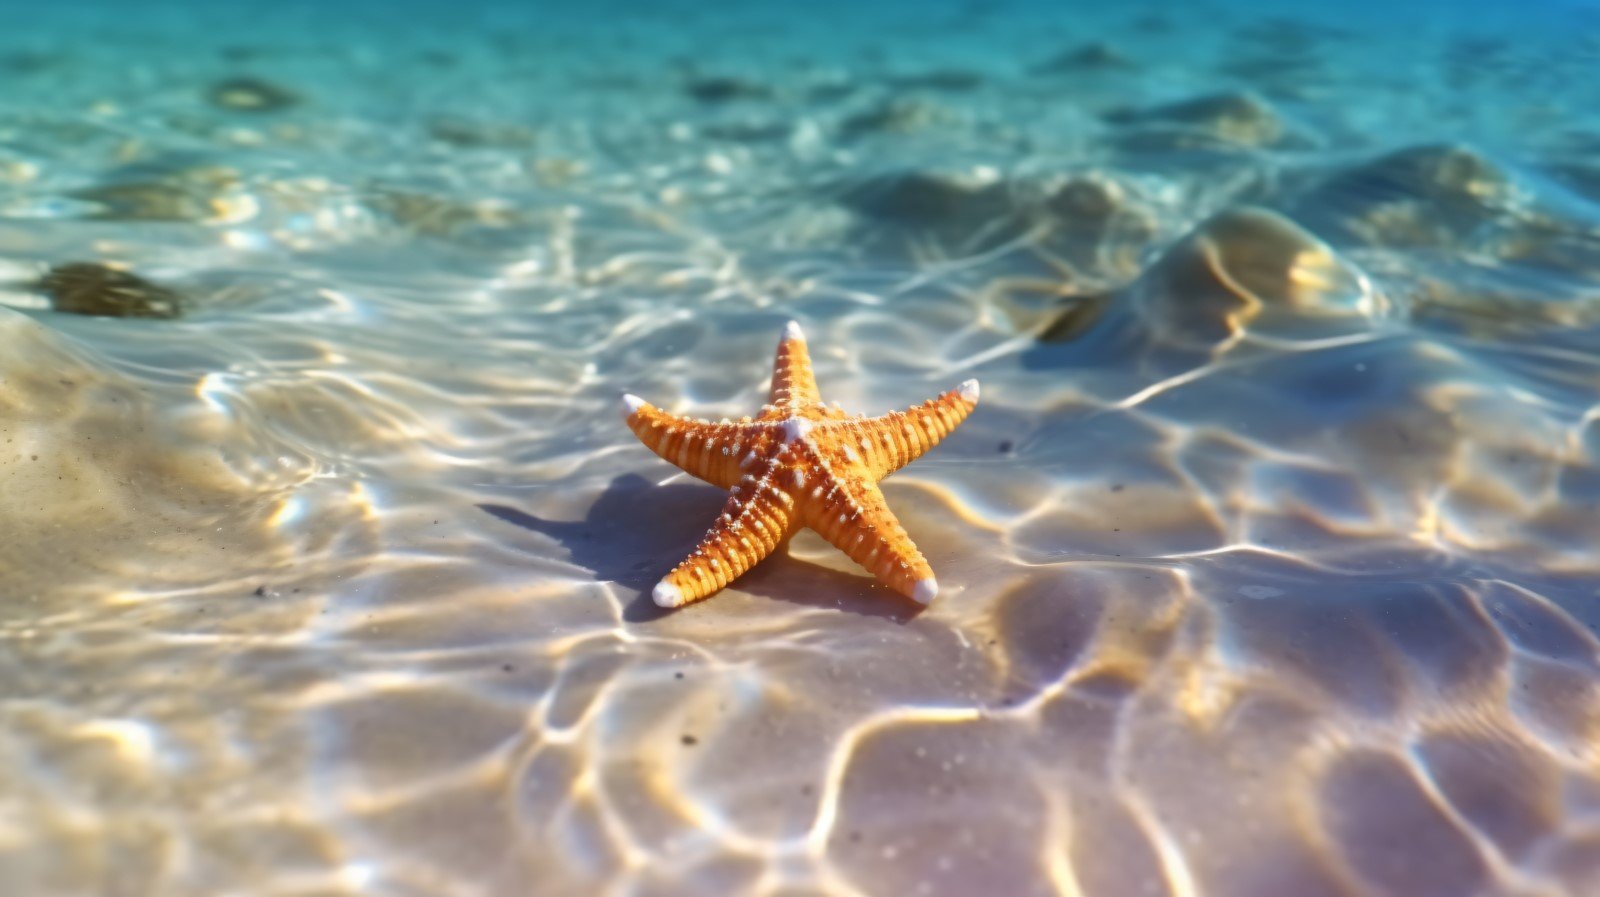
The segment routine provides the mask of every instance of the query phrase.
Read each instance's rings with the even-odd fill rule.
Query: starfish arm
[[[890,509],[878,487],[864,481],[850,481],[823,495],[806,507],[805,523],[894,590],[923,604],[929,603],[938,592],[932,569]]]
[[[804,336],[797,323],[791,321],[786,327],[778,345],[768,403],[786,409],[792,409],[821,403],[820,395],[814,376]]]
[[[879,479],[902,468],[934,446],[964,421],[976,406],[980,394],[977,380],[968,380],[949,392],[906,410],[862,421],[855,442],[865,464]]]
[[[652,596],[656,604],[665,607],[679,607],[715,593],[768,555],[792,532],[794,519],[794,499],[773,483],[777,465],[770,463],[762,477],[746,476],[735,486],[720,516],[692,553],[656,585]]]
[[[652,406],[635,396],[625,395],[623,399],[626,422],[645,446],[664,459],[690,474],[722,488],[729,488],[742,477],[741,463],[748,461],[748,453],[757,447],[751,441],[761,436],[752,436],[740,423],[707,421],[681,417]]]

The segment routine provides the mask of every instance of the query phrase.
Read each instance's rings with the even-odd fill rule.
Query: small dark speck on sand
[[[685,674],[680,671],[679,672],[675,672],[674,677],[676,679],[681,680],[685,678]]]
[[[507,663],[508,664],[503,664],[501,668],[503,672],[510,673],[515,672],[515,668],[514,665]]]
[[[1121,483],[1115,483],[1110,487],[1110,491],[1115,492],[1119,492],[1124,491],[1125,485]]]
[[[686,746],[693,746],[698,744],[698,740],[694,735],[688,734],[681,735],[681,743]]]

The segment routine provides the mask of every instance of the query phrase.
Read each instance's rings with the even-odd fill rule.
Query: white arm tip
[[[958,390],[959,394],[963,400],[973,403],[978,403],[980,392],[980,387],[977,379],[968,379],[959,385]]]
[[[623,394],[622,400],[627,416],[631,417],[639,411],[641,407],[647,404],[644,400],[633,394]]]
[[[804,341],[805,339],[803,332],[797,321],[790,320],[785,327],[783,337],[783,341]]]
[[[667,580],[663,579],[653,588],[652,597],[655,604],[664,608],[674,608],[685,604],[685,599],[681,591]]]
[[[938,593],[938,585],[934,578],[930,577],[918,581],[914,584],[911,598],[922,605],[927,605],[932,602]]]

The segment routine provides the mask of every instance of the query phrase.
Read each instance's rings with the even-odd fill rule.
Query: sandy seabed
[[[156,6],[131,23],[112,8],[35,13],[0,49],[0,851],[5,895],[1024,895],[1222,897],[1600,894],[1600,122],[1593,19],[1540,23],[1320,23],[1236,8],[1082,14],[1008,6],[730,13],[658,6],[555,20],[513,10],[247,14]],[[984,402],[956,434],[883,487],[943,587],[925,612],[882,588],[812,533],[703,604],[663,614],[647,594],[715,517],[723,496],[652,456],[621,423],[621,391],[696,417],[750,414],[763,402],[775,336],[791,317],[806,326],[824,397],[867,415],[905,406],[977,376]]]

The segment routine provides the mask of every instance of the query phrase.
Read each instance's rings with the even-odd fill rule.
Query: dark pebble
[[[39,281],[38,286],[51,300],[55,311],[84,315],[114,317],[174,318],[181,313],[182,299],[176,292],[148,281],[130,272],[98,263],[75,262],[54,267]]]

